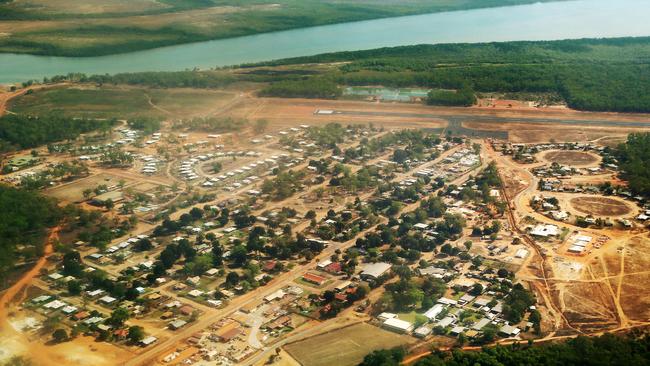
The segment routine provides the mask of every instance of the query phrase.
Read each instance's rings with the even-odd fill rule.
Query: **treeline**
[[[0,281],[4,287],[7,273],[12,270],[19,259],[31,259],[40,255],[43,251],[46,229],[55,225],[62,217],[62,212],[58,207],[55,201],[36,192],[18,189],[0,183]],[[16,249],[19,245],[24,247],[20,252]]]
[[[123,73],[112,75],[94,75],[88,76],[81,74],[72,75],[80,82],[92,82],[100,84],[119,84],[140,85],[169,88],[174,87],[203,88],[219,88],[227,86],[239,79],[231,73],[224,72],[202,71],[178,71],[176,72],[147,72]],[[63,79],[69,79],[70,75],[57,77]]]
[[[465,87],[457,91],[437,90],[433,90],[428,93],[427,103],[431,105],[452,106],[470,106],[476,103],[475,91],[468,87]]]
[[[619,168],[621,169],[623,178],[627,180],[630,188],[635,193],[650,196],[650,133],[634,133],[629,135],[626,143],[620,144],[616,149],[614,154],[619,161]]]
[[[20,149],[32,148],[50,143],[64,140],[77,138],[80,134],[98,130],[103,131],[107,131],[115,124],[115,120],[99,120],[91,119],[66,117],[58,113],[52,113],[44,115],[38,116],[15,115],[11,114],[0,117],[0,151],[9,151],[17,148]]]
[[[479,43],[462,43],[389,47],[357,51],[347,51],[276,60],[246,65],[243,67],[269,66],[356,61],[344,67],[344,70],[351,71],[360,66],[366,70],[370,64],[382,68],[391,67],[395,70],[427,71],[431,65],[456,64],[503,64],[508,63],[531,64],[568,63],[580,60],[590,60],[596,62],[613,62],[618,63],[627,62],[642,63],[647,62],[648,53],[650,53],[650,37],[625,37],[617,38],[565,40],[553,41],[526,41]]]
[[[647,335],[637,336],[619,336],[611,334],[606,334],[596,337],[590,337],[580,336],[563,342],[553,343],[547,343],[537,346],[525,346],[521,344],[515,344],[508,346],[485,347],[479,352],[456,350],[450,352],[434,351],[433,354],[417,361],[414,366],[461,366],[470,365],[493,366],[519,366],[523,365],[550,366],[578,365],[585,366],[640,366],[650,364],[650,339]],[[376,351],[366,356],[359,366],[399,366],[406,353],[400,348],[392,350],[382,350]]]
[[[349,62],[331,73],[330,79],[341,85],[381,85],[389,87],[406,87],[417,86],[435,89],[472,90],[479,92],[528,93],[553,93],[561,96],[571,108],[581,110],[631,112],[650,112],[650,63],[650,38],[595,39],[557,41],[469,44],[425,45],[387,48],[365,51],[335,53],[270,62],[263,65],[282,65],[308,63]],[[434,92],[430,103],[445,105],[464,105],[474,97],[468,94],[454,95],[450,92]]]
[[[343,94],[341,88],[332,80],[321,78],[309,78],[311,79],[281,81],[272,84],[262,89],[259,93],[260,96],[293,98],[307,98],[334,99],[339,97]]]

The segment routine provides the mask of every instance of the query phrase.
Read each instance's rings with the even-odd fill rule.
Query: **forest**
[[[636,194],[640,194],[646,196],[650,196],[650,133],[635,133],[629,135],[626,143],[620,144],[615,151],[615,155],[619,161],[622,177],[628,181],[630,189]]]
[[[382,85],[388,87],[423,87],[439,89],[473,90],[477,92],[532,93],[555,93],[561,96],[572,109],[593,111],[650,112],[650,63],[650,38],[620,38],[616,39],[590,39],[555,41],[425,45],[395,47],[363,51],[333,53],[268,62],[244,67],[272,66],[335,62],[346,62],[330,72],[330,79],[341,85]],[[433,104],[446,105],[465,105],[470,99],[464,98],[457,100],[450,92],[435,92],[429,102]],[[283,82],[284,95],[288,95],[287,89],[292,87],[297,95],[305,84],[304,80]],[[317,94],[318,84],[311,84],[310,94]],[[328,79],[319,75],[320,80]]]
[[[520,344],[515,344],[507,346],[483,347],[479,352],[456,350],[446,352],[433,350],[433,354],[417,361],[414,366],[462,366],[469,365],[492,366],[518,366],[522,365],[549,366],[553,365],[610,366],[638,366],[650,364],[650,338],[646,335],[622,335],[605,334],[597,337],[590,337],[580,336],[563,342],[551,343],[535,346]],[[366,356],[359,366],[399,366],[405,355],[404,350],[398,348],[393,350],[382,350],[376,351]]]
[[[476,94],[497,92],[515,96],[553,95],[562,100],[571,108],[587,111],[650,112],[650,37],[632,38],[589,39],[554,41],[535,41],[469,44],[450,44],[406,46],[359,51],[333,53],[287,59],[214,70],[195,71],[126,73],[113,75],[92,75],[72,74],[50,78],[45,82],[55,82],[67,80],[100,84],[124,84],[163,87],[221,88],[241,81],[261,83],[260,96],[270,97],[338,99],[342,94],[341,86],[420,87],[434,89],[427,102],[434,105],[469,105],[474,102]]]
[[[6,276],[20,259],[28,260],[36,257],[42,253],[47,228],[54,226],[62,217],[62,212],[53,199],[47,198],[36,192],[18,189],[0,183],[0,282],[4,288]],[[24,246],[19,253],[18,246]]]
[[[91,132],[96,130],[107,131],[117,122],[113,120],[76,119],[71,117],[66,117],[58,113],[52,113],[39,116],[31,116],[10,114],[0,117],[0,152],[4,152],[16,149],[24,149],[38,147],[53,142],[77,138],[80,134]]]

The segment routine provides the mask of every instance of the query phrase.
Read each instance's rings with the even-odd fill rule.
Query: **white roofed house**
[[[445,308],[446,307],[442,304],[438,303],[439,304],[436,304],[424,313],[424,316],[431,320],[435,319]]]
[[[386,329],[401,333],[408,333],[412,331],[414,327],[413,324],[407,321],[401,320],[397,318],[389,318],[384,321],[383,326]]]
[[[388,263],[379,262],[377,263],[371,263],[364,265],[362,270],[360,274],[360,277],[365,280],[369,280],[373,281],[377,279],[383,275],[389,273],[392,266]]]

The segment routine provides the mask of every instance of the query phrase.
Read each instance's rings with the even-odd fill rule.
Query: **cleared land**
[[[412,338],[383,330],[365,323],[363,323],[320,335],[291,344],[285,347],[289,354],[304,366],[354,365],[359,363],[365,355],[376,349],[391,348],[414,342]]]
[[[186,118],[195,115],[210,114],[213,110],[217,110],[234,97],[234,93],[223,91],[188,89],[150,89],[123,87],[112,87],[76,86],[38,91],[13,99],[8,107],[11,112],[21,114],[40,114],[58,111],[71,116],[84,116],[100,118],[127,118],[137,116],[168,117]]]
[[[577,197],[570,200],[572,207],[579,212],[590,215],[608,217],[625,215],[630,213],[631,211],[630,207],[622,201],[617,199],[605,197]]]
[[[592,153],[579,151],[558,150],[554,151],[550,151],[546,152],[543,156],[544,159],[551,162],[555,162],[559,164],[571,166],[589,166],[594,164],[598,162],[599,160],[598,156]]]

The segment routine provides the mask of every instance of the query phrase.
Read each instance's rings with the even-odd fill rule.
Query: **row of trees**
[[[650,338],[646,335],[633,334],[621,336],[606,334],[596,337],[579,336],[563,342],[547,343],[537,346],[515,344],[508,346],[485,347],[479,351],[464,351],[460,350],[444,351],[434,350],[432,354],[416,362],[414,366],[461,366],[465,365],[504,366],[536,365],[541,366],[575,365],[594,366],[598,365],[623,366],[638,366],[650,364]],[[378,350],[367,355],[359,366],[399,366],[407,353],[402,348],[389,350]]]
[[[624,179],[628,180],[630,189],[636,193],[648,196],[650,195],[650,133],[635,133],[629,135],[626,143],[620,144],[613,154],[618,158]]]

